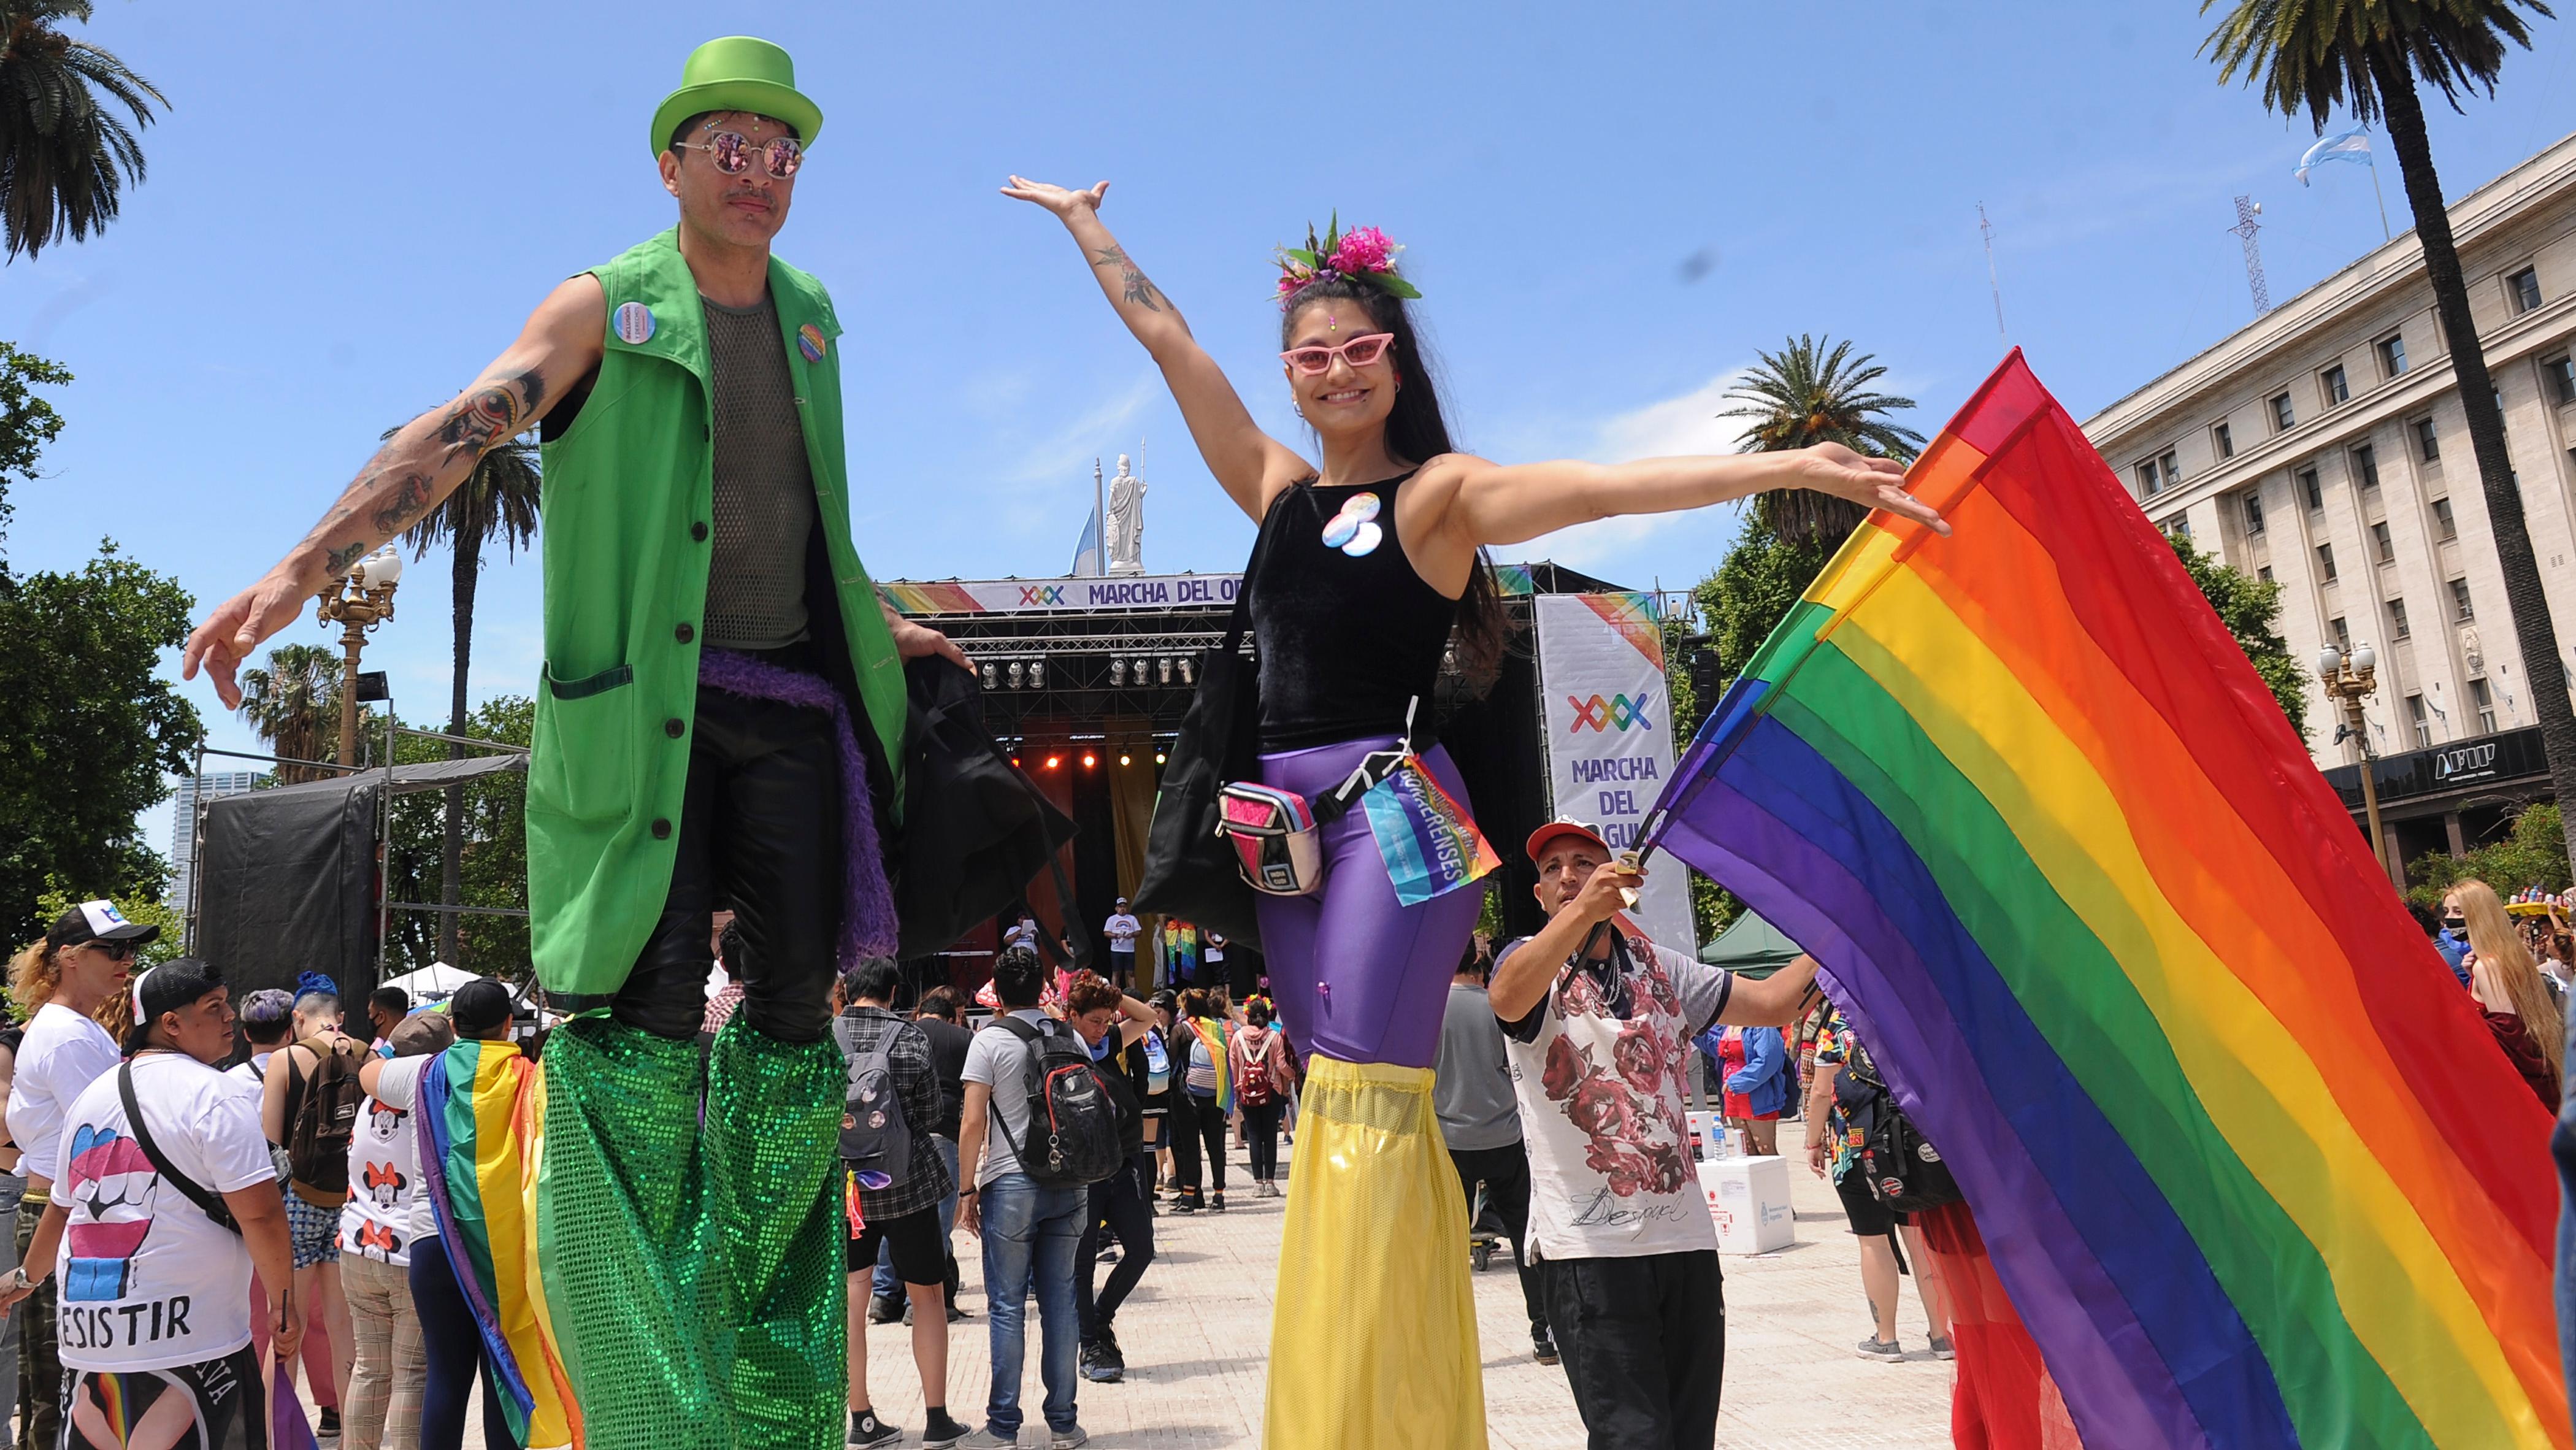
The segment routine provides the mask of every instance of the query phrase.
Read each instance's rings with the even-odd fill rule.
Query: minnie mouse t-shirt
[[[1685,1113],[1685,1079],[1691,1039],[1720,1015],[1732,991],[1732,974],[1636,938],[1616,937],[1610,961],[1560,971],[1547,996],[1522,1019],[1502,1024],[1531,1170],[1530,1237],[1543,1259],[1626,1257],[1716,1249],[1714,1225],[1691,1158]],[[1525,944],[1524,938],[1497,955],[1497,967]]]
[[[343,1254],[407,1268],[417,1220],[427,1217],[420,1190],[417,1137],[412,1120],[419,1076],[430,1058],[422,1056],[388,1061],[380,1071],[378,1093],[363,1101],[349,1150],[349,1197],[341,1211],[340,1247]],[[404,1106],[385,1100],[390,1095]]]

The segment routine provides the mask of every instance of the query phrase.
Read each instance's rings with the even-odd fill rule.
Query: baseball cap
[[[448,1000],[449,1016],[461,1035],[481,1035],[511,1019],[514,1004],[507,985],[489,978],[481,978],[465,984]]]
[[[1571,836],[1582,838],[1602,851],[1605,858],[1611,853],[1596,826],[1568,817],[1561,817],[1543,825],[1531,834],[1525,845],[1526,856],[1536,865],[1549,845],[1560,837]]]
[[[58,948],[82,944],[95,940],[133,942],[138,945],[151,942],[159,936],[160,928],[156,925],[136,923],[127,919],[112,901],[96,900],[83,903],[63,913],[47,933],[48,942]]]

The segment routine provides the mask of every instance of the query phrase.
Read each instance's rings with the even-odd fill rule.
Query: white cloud
[[[1506,551],[1513,559],[1549,559],[1630,587],[1647,587],[1660,577],[1665,588],[1688,588],[1712,567],[1741,529],[1741,509],[1721,506],[1680,515],[1639,515],[1602,520],[1549,534]],[[1570,432],[1571,455],[1608,464],[1645,458],[1723,454],[1737,452],[1743,430],[1741,421],[1719,417],[1730,406],[1723,396],[1745,378],[1746,368],[1729,369],[1685,393],[1638,407]]]

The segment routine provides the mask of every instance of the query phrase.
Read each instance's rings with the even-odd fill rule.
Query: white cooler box
[[[1713,1159],[1696,1164],[1700,1182],[1714,1221],[1719,1251],[1724,1254],[1758,1254],[1785,1247],[1794,1241],[1794,1212],[1791,1204],[1789,1171],[1786,1159],[1776,1156]]]

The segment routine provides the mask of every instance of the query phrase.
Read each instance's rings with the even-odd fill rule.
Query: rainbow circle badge
[[[808,323],[801,326],[798,332],[798,346],[808,364],[819,363],[825,355],[827,348],[826,336],[816,324]]]

